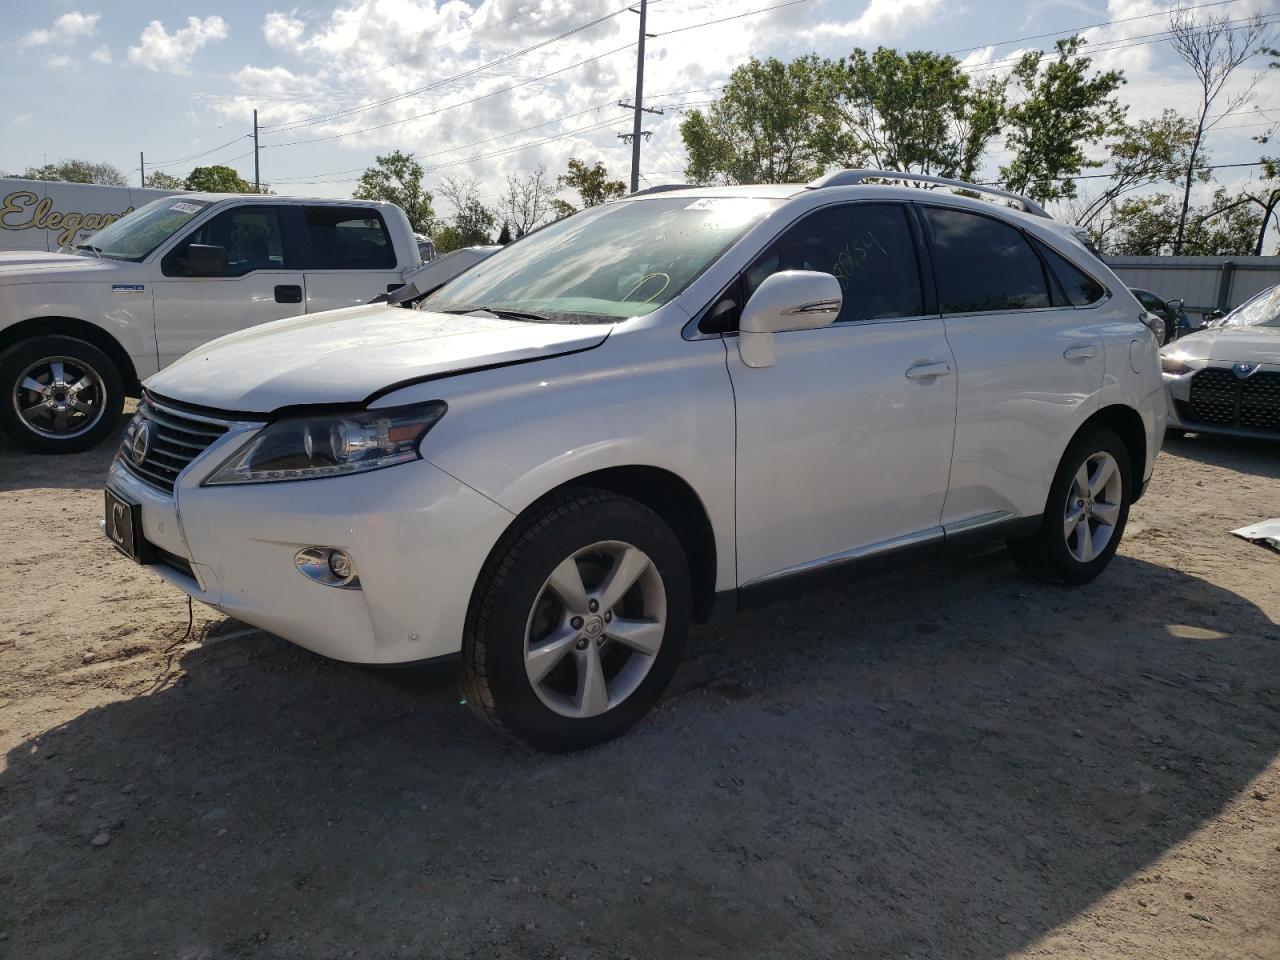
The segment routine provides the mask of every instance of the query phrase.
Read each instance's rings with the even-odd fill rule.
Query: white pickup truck
[[[0,252],[0,426],[18,445],[40,452],[75,452],[89,448],[116,428],[125,396],[138,396],[141,381],[191,350],[221,336],[259,323],[364,303],[401,286],[422,267],[421,255],[405,213],[393,204],[353,200],[331,201],[270,196],[187,193],[157,199],[61,252]]]

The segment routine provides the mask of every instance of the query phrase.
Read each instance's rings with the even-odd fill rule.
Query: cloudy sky
[[[279,8],[259,1],[48,0],[38,4],[7,0],[0,49],[0,87],[6,91],[6,112],[0,115],[0,170],[14,170],[73,156],[113,163],[136,178],[140,150],[148,163],[183,177],[193,166],[225,162],[252,179],[251,115],[260,112],[262,177],[278,191],[344,197],[375,154],[401,148],[419,155],[432,183],[447,175],[475,176],[491,197],[506,174],[545,165],[554,175],[571,155],[601,161],[625,180],[631,153],[615,134],[630,129],[629,115],[615,104],[634,95],[637,17],[615,0],[316,0]],[[1128,81],[1122,93],[1133,117],[1150,116],[1169,106],[1189,111],[1196,97],[1191,76],[1164,41],[1168,3],[1139,0],[795,0],[771,11],[781,0],[650,0],[645,99],[665,112],[645,119],[654,136],[643,148],[641,184],[678,181],[685,162],[677,126],[682,112],[708,102],[734,65],[752,55],[788,58],[811,51],[832,57],[875,45],[953,52],[979,76],[1003,68],[1021,50],[1051,46],[1055,37],[1089,25],[1096,65],[1123,68]],[[1221,120],[1208,142],[1214,163],[1255,161],[1261,148],[1249,138],[1280,122],[1280,73],[1272,70],[1251,106]],[[1276,0],[1225,0],[1202,9],[1240,19],[1258,10],[1280,15]],[[1222,183],[1243,184],[1251,170],[1219,170]]]

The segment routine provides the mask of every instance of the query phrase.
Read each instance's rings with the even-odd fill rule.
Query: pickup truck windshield
[[[184,198],[176,196],[156,200],[134,211],[78,244],[77,249],[78,255],[138,262],[146,258],[160,245],[209,205],[210,201]]]
[[[445,285],[422,304],[422,309],[439,311],[488,310],[503,316],[557,322],[607,322],[647,314],[673,299],[750,228],[782,201],[741,197],[694,198],[687,195],[675,195],[593,207],[534,232]]]

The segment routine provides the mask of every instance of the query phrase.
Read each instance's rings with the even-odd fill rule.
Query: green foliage
[[[1045,65],[1041,51],[1026,52],[1012,72],[1012,79],[1024,95],[1007,109],[1005,127],[1007,131],[1006,145],[1014,157],[1000,172],[1008,188],[1044,202],[1077,196],[1076,182],[1067,178],[1079,174],[1083,169],[1101,167],[1102,161],[1088,159],[1085,149],[1121,132],[1125,111],[1113,94],[1125,80],[1119,71],[1089,74],[1090,59],[1078,54],[1086,42],[1077,36],[1056,41],[1057,55]]]
[[[869,159],[875,168],[973,179],[990,140],[999,132],[1005,105],[1005,80],[994,78],[975,83],[955,58],[926,51],[906,52],[882,47],[869,54],[859,47],[846,59],[822,67],[824,101],[831,104],[842,125],[842,136],[835,143],[835,156],[844,166],[860,166]]]
[[[194,168],[185,181],[185,189],[215,193],[255,193],[253,185],[243,180],[233,168],[222,165]]]
[[[692,110],[681,123],[680,131],[689,159],[685,177],[695,183],[764,183],[803,182],[821,174],[835,152],[840,133],[837,117],[822,104],[826,65],[814,54],[786,63],[774,58],[763,61],[753,58],[735,69],[717,101],[705,112]]]
[[[377,156],[374,165],[364,172],[352,197],[358,199],[384,201],[396,204],[404,210],[414,231],[432,235],[436,217],[432,204],[432,194],[423,187],[423,168],[412,155],[397,150],[390,154]],[[436,237],[436,245],[439,252],[445,252]]]
[[[570,158],[568,162],[568,172],[557,177],[557,186],[562,189],[567,187],[577,191],[584,207],[600,205],[609,200],[620,198],[626,194],[626,184],[620,180],[610,180],[603,162],[599,161],[589,167],[582,161],[577,158]],[[553,203],[559,217],[577,211],[572,205],[561,200]]]
[[[450,224],[439,228],[434,231],[433,238],[438,256],[459,249],[468,245],[459,229]]]
[[[1252,254],[1262,222],[1262,212],[1251,201],[1232,196],[1223,188],[1218,188],[1209,204],[1191,210],[1182,244],[1182,256],[1239,256]],[[1175,242],[1181,203],[1180,198],[1169,194],[1153,194],[1132,199],[1119,205],[1114,212],[1114,224],[1105,251],[1111,254],[1131,256],[1150,256],[1170,254]]]
[[[155,171],[145,176],[144,187],[167,190],[178,190],[183,188],[184,180],[162,171]]]
[[[28,167],[21,178],[44,181],[55,181],[116,186],[127,186],[127,180],[119,169],[109,163],[98,163],[77,159],[73,159],[38,167]]]

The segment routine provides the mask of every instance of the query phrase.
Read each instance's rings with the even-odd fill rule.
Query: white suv
[[[477,713],[508,734],[545,750],[580,748],[618,735],[651,708],[675,671],[688,627],[818,574],[849,573],[960,542],[1005,538],[1016,561],[1042,575],[1076,584],[1097,576],[1116,550],[1131,503],[1147,485],[1166,421],[1155,339],[1131,293],[1070,232],[1027,201],[1002,194],[988,200],[883,182],[926,178],[848,170],[807,185],[656,189],[584,211],[530,234],[435,292],[414,311],[376,304],[281,321],[223,337],[154,375],[110,472],[104,528],[116,545],[198,600],[322,654],[355,663],[402,663],[461,652],[464,695]]]

